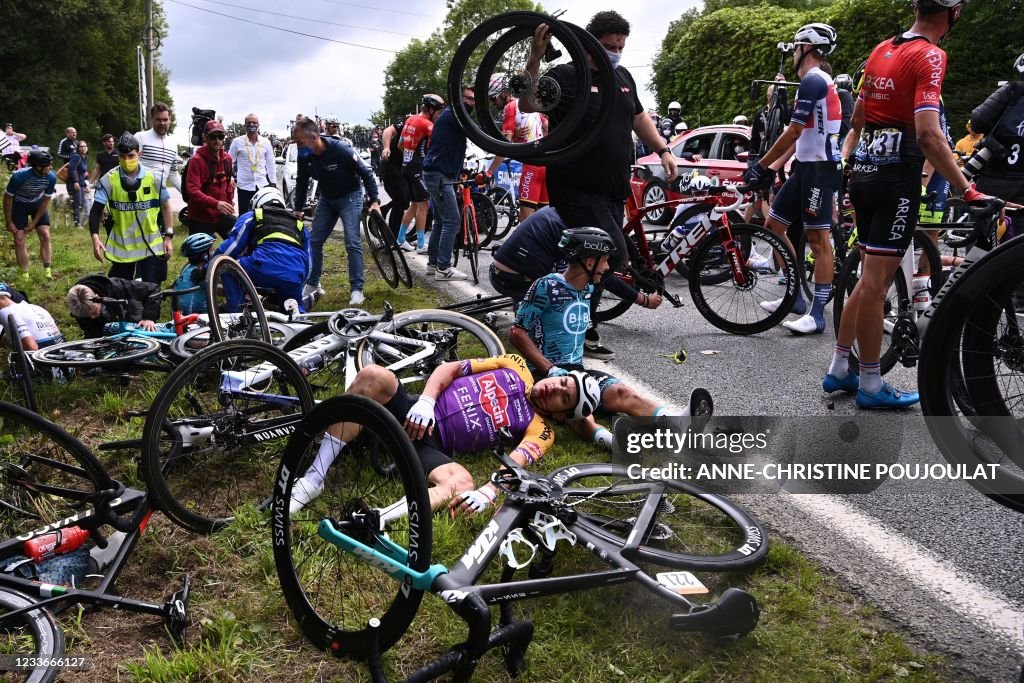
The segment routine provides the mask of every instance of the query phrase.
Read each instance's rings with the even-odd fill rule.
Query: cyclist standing
[[[844,308],[833,359],[821,384],[825,391],[856,392],[856,405],[861,408],[899,408],[911,406],[920,400],[917,393],[905,393],[882,381],[879,362],[883,332],[883,302],[904,253],[913,240],[921,196],[921,172],[925,159],[969,201],[986,198],[968,183],[959,171],[940,124],[940,96],[948,58],[938,44],[960,16],[964,0],[914,0],[915,21],[909,31],[878,44],[869,58],[854,114],[851,132],[844,145],[844,158],[854,153],[850,195],[854,206],[863,258],[862,275]],[[859,345],[861,376],[849,371],[849,351],[855,340]]]
[[[508,90],[506,74],[497,73],[491,76],[489,87],[489,97],[502,111],[502,135],[511,142],[519,144],[533,142],[543,137],[547,128],[547,117],[539,112],[525,113],[519,110],[519,99],[512,98]],[[520,177],[519,194],[519,223],[524,222],[529,215],[549,204],[546,182],[546,168],[542,166],[523,164]],[[505,159],[496,156],[486,174],[490,177]]]
[[[400,146],[402,133],[405,121],[405,117],[396,117],[391,125],[383,131],[382,138],[381,162],[379,176],[390,199],[389,206],[388,222],[393,235],[397,239],[404,214],[410,204],[408,185],[402,174],[402,155]]]
[[[790,247],[794,248],[786,232],[790,225],[802,222],[815,258],[814,281],[814,300],[809,313],[798,287],[793,313],[803,317],[782,324],[796,334],[821,334],[825,328],[824,309],[831,290],[834,268],[830,235],[835,197],[842,178],[841,161],[838,137],[841,123],[841,104],[831,77],[821,68],[826,56],[835,50],[837,39],[836,31],[826,24],[812,23],[801,27],[794,37],[793,64],[801,79],[789,125],[766,153],[746,170],[745,179],[752,184],[761,184],[762,178],[769,179],[774,175],[768,168],[795,145],[795,158],[790,176],[775,195],[765,224]],[[761,302],[762,308],[773,313],[785,299]]]
[[[978,175],[977,186],[980,191],[1014,203],[1024,203],[1024,79],[1024,53],[1016,61],[1014,67],[1017,80],[1011,81],[1000,87],[983,103],[972,112],[971,123],[977,132],[991,136],[1005,148],[1006,156],[994,155]]]
[[[402,172],[408,187],[408,193],[411,203],[403,216],[397,239],[400,245],[404,245],[408,228],[415,217],[417,236],[416,253],[424,254],[428,251],[425,236],[427,211],[430,197],[423,180],[423,163],[433,126],[445,105],[441,96],[426,93],[421,100],[421,113],[408,118],[403,128],[400,146],[402,153]]]
[[[29,280],[29,258],[26,239],[28,233],[36,230],[40,243],[40,252],[46,278],[52,280],[52,248],[50,238],[50,218],[47,210],[56,188],[56,175],[52,170],[52,157],[48,151],[34,149],[28,154],[27,167],[12,174],[7,184],[3,200],[3,206],[7,230],[13,235],[17,262],[22,272],[22,280]]]

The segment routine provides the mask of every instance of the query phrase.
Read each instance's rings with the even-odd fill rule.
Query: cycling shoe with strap
[[[859,388],[859,376],[851,371],[845,377],[841,379],[830,373],[825,375],[822,381],[822,388],[827,393],[842,391],[853,394],[858,392]]]
[[[866,392],[862,389],[857,390],[855,401],[858,408],[867,409],[899,409],[909,407],[919,402],[920,398],[917,392],[904,393],[886,382],[880,391],[873,393]]]

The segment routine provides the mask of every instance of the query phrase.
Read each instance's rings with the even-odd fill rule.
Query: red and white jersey
[[[519,110],[518,99],[512,99],[504,106],[502,132],[513,143],[521,144],[536,141],[544,136],[544,115],[538,112],[524,113]]]
[[[797,91],[791,122],[800,124],[804,127],[796,143],[795,158],[802,162],[830,161],[837,162],[841,160],[839,133],[842,120],[841,104],[832,78],[818,67],[812,67],[802,79]]]

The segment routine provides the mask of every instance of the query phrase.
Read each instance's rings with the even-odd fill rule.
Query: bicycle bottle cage
[[[514,569],[519,569],[527,567],[535,557],[537,549],[537,545],[524,537],[522,528],[517,528],[510,531],[502,542],[499,548],[500,554],[504,556],[508,565]],[[518,543],[527,546],[530,550],[529,557],[524,560],[519,560],[515,553],[514,545]]]
[[[539,539],[544,547],[550,551],[554,551],[559,540],[567,540],[571,546],[575,546],[577,539],[573,532],[569,531],[561,520],[553,516],[537,510],[534,516],[534,520],[529,523],[529,527]]]

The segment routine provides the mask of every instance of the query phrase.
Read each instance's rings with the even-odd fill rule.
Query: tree
[[[5,119],[15,122],[18,130],[29,134],[26,143],[55,147],[67,126],[77,127],[81,139],[94,141],[104,132],[136,131],[139,125],[136,45],[140,42],[145,19],[144,0],[62,0],[54,3],[31,2],[5,3],[4,17],[7,25],[17,27],[0,44],[0,63],[5,63],[4,78],[0,80],[0,95]],[[160,99],[172,105],[167,86],[167,70],[157,67],[155,71],[155,94]],[[59,44],[40,44],[42,27],[48,35],[59,36]],[[164,26],[161,7],[154,8],[158,26]]]
[[[238,122],[233,122],[225,126],[227,137],[230,139],[246,135],[245,124]]]

